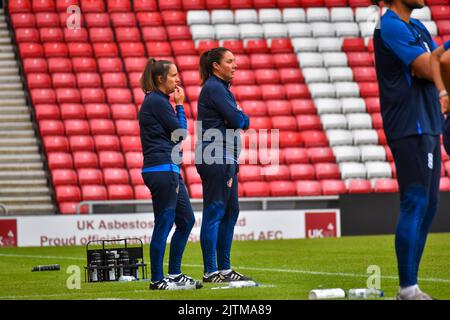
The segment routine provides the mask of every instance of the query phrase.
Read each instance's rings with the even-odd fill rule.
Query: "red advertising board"
[[[16,247],[17,245],[17,223],[16,219],[0,219],[0,247]]]
[[[336,212],[305,212],[305,234],[306,238],[318,238],[333,237],[337,237],[337,221]]]

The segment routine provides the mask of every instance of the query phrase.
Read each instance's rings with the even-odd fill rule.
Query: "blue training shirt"
[[[213,75],[208,78],[203,87],[199,95],[198,106],[198,121],[201,122],[201,132],[203,138],[198,140],[196,148],[196,157],[198,157],[198,151],[203,151],[206,147],[210,146],[209,150],[219,148],[223,151],[222,157],[237,162],[240,150],[240,139],[226,139],[226,129],[248,129],[249,125],[249,117],[242,112],[238,107],[234,96],[230,89],[231,84]],[[210,129],[216,129],[217,133],[220,132],[222,139],[216,136],[210,136],[205,133]],[[216,154],[212,154],[213,158],[218,157]]]
[[[435,50],[437,46],[427,29],[419,20],[411,18],[410,23],[404,22],[393,10],[387,10],[376,27],[374,35],[375,64],[380,93],[380,100],[384,131],[388,140],[393,140],[412,135],[420,134],[439,135],[442,127],[443,117],[440,111],[439,95],[433,82],[413,76],[411,66],[412,62],[423,53]]]
[[[154,168],[156,166],[157,171],[175,171],[171,165],[175,163],[172,160],[172,152],[177,145],[186,135],[187,124],[183,106],[179,105],[176,106],[176,114],[169,100],[169,96],[159,91],[155,91],[146,94],[139,113],[140,134],[144,159],[143,164],[143,169]],[[180,136],[172,136],[173,132],[178,129],[183,129],[183,134]],[[181,151],[176,151],[180,161],[181,163]]]

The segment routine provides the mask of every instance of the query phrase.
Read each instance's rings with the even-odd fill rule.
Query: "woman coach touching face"
[[[181,152],[177,152],[177,146],[186,135],[187,123],[183,107],[184,97],[184,90],[178,85],[180,81],[176,65],[169,61],[150,58],[141,77],[141,87],[145,95],[139,114],[140,131],[144,160],[142,172],[143,180],[151,192],[154,212],[154,228],[150,245],[151,275],[150,289],[157,290],[195,289],[201,287],[201,283],[181,273],[181,260],[189,235],[194,224],[195,219],[187,191],[180,174],[180,168],[177,163],[181,162]],[[163,269],[163,262],[167,238],[175,222],[176,228],[171,240],[169,263],[169,275],[164,278]],[[176,114],[169,101],[169,96],[173,92],[176,105]]]

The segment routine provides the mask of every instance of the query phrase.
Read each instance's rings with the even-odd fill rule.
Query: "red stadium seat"
[[[56,97],[57,101],[59,104],[66,103],[80,103],[81,101],[81,97],[80,92],[78,89],[72,88],[60,88],[56,89]]]
[[[372,115],[371,113],[372,120],[372,124],[373,128],[378,129],[382,129],[383,127],[383,123],[381,113],[373,113]]]
[[[32,28],[36,27],[36,20],[34,14],[28,13],[18,13],[12,14],[11,12],[11,18],[12,24],[15,29],[20,28]]]
[[[129,185],[109,185],[108,187],[107,185],[108,195],[108,199],[111,200],[127,200],[134,199],[134,195],[132,187]]]
[[[241,101],[240,106],[248,116],[265,116],[267,113],[267,103],[271,102],[272,101],[263,102],[265,101],[249,100],[245,100]]]
[[[74,169],[56,169],[51,171],[52,181],[54,186],[69,185],[77,185],[78,183],[77,175]]]
[[[113,30],[109,27],[92,27],[94,28],[89,28],[89,37],[91,42],[93,43],[114,42],[114,37]]]
[[[117,120],[116,122],[117,134],[120,136],[139,136],[140,134],[139,124],[137,120]]]
[[[296,117],[298,128],[300,131],[309,130],[322,130],[322,124],[319,116],[306,114],[307,115],[299,115]]]
[[[93,55],[93,49],[90,43],[84,43],[76,42],[74,43],[68,43],[68,48],[70,57],[74,58],[75,57],[92,57]]]
[[[273,57],[273,61],[276,67],[277,68],[281,69],[282,68],[298,68],[299,66],[298,60],[295,54],[289,53],[281,53],[279,54],[274,54]]]
[[[374,187],[374,191],[377,193],[385,193],[398,192],[399,188],[398,183],[396,179],[376,179]]]
[[[320,180],[323,195],[333,195],[344,194],[347,192],[344,181],[340,180],[322,180],[321,182]]]
[[[301,133],[301,137],[303,142],[306,147],[323,147],[328,146],[328,140],[324,132],[323,131],[315,130],[307,130],[302,132]]]
[[[75,77],[73,73],[55,73],[53,74],[52,75],[52,79],[53,87],[56,88],[76,88],[76,81]]]
[[[206,2],[206,6],[208,10],[223,9],[229,9],[229,0],[209,0]]]
[[[93,44],[94,54],[96,58],[101,58],[110,57],[114,58],[119,56],[118,46],[114,43],[110,42],[108,43],[95,43]]]
[[[199,61],[199,56],[195,55],[187,55],[185,56],[180,56],[176,57],[177,65],[180,71],[191,70],[196,70],[198,69]]]
[[[359,82],[373,82],[377,81],[376,72],[374,67],[357,67],[353,68],[354,81]]]
[[[231,87],[231,89],[235,94],[236,97],[238,101],[245,100],[261,100],[262,98],[262,91],[260,87],[255,85],[248,85],[246,86],[237,86]]]
[[[276,129],[283,130],[281,131],[297,130],[297,122],[295,117],[293,116],[289,116],[283,115],[281,116],[272,116],[272,127]]]
[[[272,100],[285,99],[286,95],[285,87],[283,85],[271,84],[264,84],[266,85],[261,85],[261,91],[263,100]]]
[[[144,70],[144,67],[141,71],[141,72],[134,72],[128,73],[128,77],[129,83],[131,88],[140,88],[140,80],[142,73],[142,70]]]
[[[297,148],[293,147],[295,148],[285,148],[281,150],[281,156],[284,160],[286,164],[291,164],[306,163],[310,162],[305,148]]]
[[[50,73],[63,73],[72,72],[72,63],[70,59],[69,58],[55,57],[57,58],[52,58],[48,59],[48,69]]]
[[[146,42],[146,46],[147,52],[150,56],[168,56],[172,55],[172,48],[169,42],[165,41],[148,41],[150,42]]]
[[[302,164],[293,164],[289,165],[290,175],[292,179],[293,180],[314,180],[315,178],[315,170],[313,165],[305,163],[300,163]]]
[[[450,191],[450,179],[447,177],[441,177],[440,180],[440,191]]]
[[[112,117],[115,120],[132,120],[137,119],[137,115],[136,108],[134,104],[113,104],[115,105],[111,105],[111,109]]]
[[[378,83],[376,82],[360,82],[362,83],[358,83],[360,92],[360,96],[364,98],[369,97],[378,97],[379,95],[379,90]]]
[[[371,4],[370,0],[348,0],[349,4],[349,6],[354,7],[367,7],[371,5]]]
[[[41,42],[63,42],[64,40],[64,36],[63,32],[61,28],[42,28],[40,29],[39,30],[39,34]]]
[[[31,12],[32,5],[31,4],[29,0],[18,0],[14,1],[10,1],[8,4],[8,7],[9,13],[18,13]]]
[[[122,63],[121,59],[116,57],[112,58],[111,57],[109,58],[102,58],[98,59],[98,68],[100,72],[100,73],[115,72],[122,72],[123,70]]]
[[[157,0],[134,0],[133,3],[133,7],[135,12],[148,11],[158,11]]]
[[[98,158],[96,153],[88,151],[79,151],[73,153],[74,165],[75,169],[86,168],[97,168],[98,166]]]
[[[103,73],[102,76],[103,87],[106,88],[119,88],[128,87],[128,83],[126,75],[123,73]]]
[[[280,132],[279,139],[280,139],[279,143],[282,148],[287,147],[299,147],[303,145],[303,143],[302,136],[297,132]]]
[[[133,98],[135,103],[139,105],[141,105],[143,103],[145,96],[141,88],[139,87],[137,87],[133,89]]]
[[[124,59],[125,69],[128,73],[137,72],[141,73],[144,68],[146,64],[147,60],[145,57],[129,57]]]
[[[183,8],[185,11],[190,10],[202,10],[206,9],[206,1],[204,0],[182,0],[182,4]]]
[[[265,197],[270,196],[270,186],[268,182],[258,181],[254,182],[245,182],[241,185],[243,185],[244,193],[246,197]]]
[[[130,170],[130,176],[131,184],[134,185],[143,185],[144,183],[143,176],[142,178],[141,168],[135,168]]]
[[[94,142],[92,136],[88,135],[75,135],[69,137],[69,141],[71,152],[84,151],[95,151]]]
[[[94,58],[86,57],[76,57],[72,58],[72,63],[74,71],[74,72],[78,73],[83,72],[97,72],[97,64],[95,59]]]
[[[302,73],[300,69],[296,68],[284,68],[279,70],[281,83],[285,84],[290,83],[300,83],[304,82],[304,78]]]
[[[59,120],[41,120],[40,122],[39,120],[39,125],[41,136],[58,136],[65,135],[64,126],[63,122]]]
[[[271,196],[278,197],[291,196],[295,196],[297,192],[296,191],[296,186],[294,182],[290,181],[273,181],[269,182],[271,194]]]
[[[324,0],[325,3],[324,3],[326,7],[345,7],[349,4],[347,4],[347,0]]]
[[[448,20],[441,20],[436,22],[439,34],[442,35],[450,35],[450,19],[446,19]]]
[[[69,153],[57,152],[54,152],[47,154],[48,166],[50,170],[61,169],[72,169],[74,164],[72,157]]]
[[[45,59],[41,58],[28,58],[22,60],[23,62],[23,67],[26,74],[33,73],[45,73],[48,71],[48,67],[47,62]]]
[[[255,130],[264,129],[268,129],[268,130],[272,128],[272,122],[270,117],[252,117],[250,124],[250,128]]]
[[[267,113],[271,116],[284,116],[291,115],[292,113],[292,106],[290,102],[286,100],[268,100],[270,101],[266,101],[267,109]],[[295,127],[297,127],[297,124],[295,124]],[[275,124],[274,127],[278,127]]]
[[[106,94],[108,103],[111,104],[127,104],[132,102],[131,91],[127,88],[108,88],[110,89],[106,89]]]
[[[309,158],[312,163],[329,162],[336,162],[335,157],[333,152],[331,148],[327,147],[317,147],[313,148],[309,148],[307,149],[307,153]]]
[[[236,63],[239,69],[252,69],[249,56],[245,54],[235,54]]]
[[[301,6],[302,7],[306,8],[313,7],[323,7],[324,5],[324,0],[300,0]]]
[[[366,47],[363,38],[346,38],[343,40],[342,51],[347,52],[362,52],[366,50]]]
[[[297,181],[296,183],[297,195],[302,196],[318,196],[322,195],[322,187],[319,181],[311,180],[307,180],[303,181]]]
[[[378,137],[378,143],[381,145],[386,145],[387,143],[387,139],[383,129],[376,129]]]
[[[253,5],[254,7],[259,9],[260,8],[275,8],[277,4],[277,0],[253,0]]]
[[[203,197],[202,188],[202,184],[192,184],[190,185],[189,186],[189,191],[190,197],[196,199],[200,199]]]
[[[127,152],[125,153],[126,167],[129,169],[133,169],[142,168],[143,162],[143,157],[142,152]]]
[[[339,166],[335,163],[318,163],[314,165],[315,169],[316,175],[317,180],[332,179],[340,179],[340,173]]]
[[[280,75],[278,71],[274,69],[257,69],[259,70],[255,70],[255,74],[256,82],[259,84],[275,84],[280,82]]]
[[[78,5],[79,3],[79,1],[77,0],[59,0],[57,1],[56,2],[56,11],[61,12],[66,12],[68,7],[72,5]]]
[[[275,66],[273,58],[273,56],[269,54],[252,54],[251,56],[250,54],[250,59],[251,67],[254,69],[270,68],[274,68]],[[238,64],[239,66],[239,62],[237,62]]]
[[[310,99],[291,99],[290,101],[292,106],[292,110],[294,115],[298,114],[302,115],[303,114],[316,114],[317,112],[316,108],[313,101]]]
[[[100,168],[104,169],[105,168],[120,168],[124,167],[124,161],[123,156],[121,152],[113,151],[101,151],[97,154],[99,154],[99,160]]]
[[[32,73],[27,75],[27,79],[28,87],[29,89],[44,88],[51,88],[51,81],[50,76],[46,73]]]
[[[143,27],[141,30],[144,42],[159,41],[166,41],[168,40],[168,36],[165,28],[161,26],[146,26],[148,27]]]
[[[300,6],[300,0],[277,0],[277,7],[280,8],[296,8]]]
[[[127,57],[140,57],[145,56],[145,50],[144,45],[140,42],[121,42],[123,43],[119,43],[120,50],[122,57],[126,58]]]
[[[107,4],[107,8],[108,12],[127,12],[131,11],[131,6],[130,1],[124,0],[108,0]]]
[[[16,37],[16,41],[20,43],[21,42],[38,42],[40,41],[40,37],[38,29],[32,28],[19,28],[15,30]]]
[[[287,99],[309,99],[310,97],[310,93],[308,88],[305,84],[301,84],[289,83],[284,85]]]
[[[226,39],[221,41],[221,45],[232,51],[235,55],[238,54],[240,55],[245,53],[244,45],[242,41],[243,40],[233,39]],[[238,61],[238,64],[239,68],[244,68],[239,63]]]
[[[81,199],[81,195],[80,190],[78,186],[69,186],[65,185],[67,186],[58,186],[55,188],[56,198],[58,203],[61,202],[67,202],[71,201],[73,202],[80,201]]]
[[[43,142],[46,153],[55,152],[69,152],[69,144],[68,140],[66,136],[46,136],[44,137],[43,138]]]
[[[147,200],[151,199],[151,194],[148,188],[144,185],[135,185],[134,187],[134,191],[135,199],[138,200]]]
[[[96,135],[95,137],[94,135],[95,148],[97,152],[102,151],[120,151],[120,145],[119,138],[115,135]]]
[[[110,27],[110,15],[107,13],[85,13],[84,15],[86,23],[86,27],[91,28],[97,28]]]
[[[248,54],[264,54],[269,53],[269,49],[267,45],[267,43],[265,39],[249,39],[244,42],[245,48],[245,52]]]
[[[367,66],[372,66],[373,64],[372,59],[369,52],[348,52],[347,54],[348,64],[350,67]]]
[[[103,175],[105,183],[106,186],[117,184],[115,185],[124,184],[128,184],[129,182],[129,175],[127,170],[122,168],[107,168],[103,170]]]
[[[141,35],[139,29],[135,27],[119,27],[121,28],[116,28],[116,40],[119,42],[140,42],[141,40]]]
[[[82,196],[82,200],[85,201],[101,201],[106,200],[108,199],[108,195],[107,190],[104,185],[83,185],[81,188]]]
[[[347,189],[349,193],[369,193],[372,191],[372,187],[371,186],[370,181],[362,179],[353,179],[348,182],[348,184]]]
[[[187,23],[186,11],[171,10],[169,11],[165,11],[161,12],[163,21],[166,26],[171,25],[186,25]]]
[[[76,135],[89,135],[90,133],[89,124],[87,120],[71,119],[69,120],[65,120],[64,123],[65,131],[67,136]]]
[[[55,104],[56,102],[56,95],[53,89],[48,89],[42,88],[44,89],[34,89],[30,90],[31,92],[31,97],[33,105],[42,104]]]
[[[175,56],[188,55],[195,55],[197,54],[197,50],[193,41],[191,40],[177,40],[171,42],[172,49]]]
[[[450,20],[450,7],[447,2],[447,5],[438,5],[432,6],[430,7],[433,20]]]
[[[82,0],[80,0],[81,8],[82,12],[86,13],[93,12],[104,12],[105,10],[105,2],[103,1]]]
[[[62,120],[75,119],[85,119],[85,110],[83,106],[83,105],[75,103],[70,103],[68,104],[62,104],[60,105],[61,115]]]
[[[37,27],[41,28],[48,27],[60,27],[60,20],[58,14],[57,14],[53,12],[41,12],[35,14]]]
[[[140,138],[139,136],[122,136],[120,137],[120,141],[121,147],[123,152],[142,152],[142,148]]]
[[[20,55],[22,59],[27,58],[40,58],[44,57],[44,50],[41,44],[37,43],[20,43],[19,46]]]
[[[190,40],[192,39],[189,26],[182,26],[177,25],[173,26],[167,26],[166,29],[169,40],[173,41],[176,40]]]
[[[200,84],[200,76],[198,71],[194,70],[186,70],[181,73],[181,76],[183,80],[183,84],[186,86],[199,86]]]
[[[201,184],[201,180],[200,176],[197,171],[195,166],[189,166],[185,168],[186,178],[187,183],[190,184]]]
[[[92,104],[86,104],[85,107],[86,115],[88,119],[109,119],[110,117],[110,110],[107,104],[99,103],[96,103]]]
[[[239,179],[241,182],[258,181],[264,181],[264,178],[262,174],[262,168],[258,165],[241,165],[239,169]]]
[[[38,104],[40,105],[35,105],[34,107],[36,118],[38,121],[43,120],[59,120],[60,118],[60,111],[57,105],[51,104]]]
[[[103,103],[106,101],[105,96],[103,89],[99,88],[84,88],[80,89],[82,103],[86,104],[93,103]]]
[[[78,88],[92,88],[101,87],[101,79],[98,73],[91,72],[87,73],[88,72],[84,72],[82,73],[77,73],[77,80]]]
[[[185,93],[187,97],[188,97],[190,101],[196,101],[198,100],[201,89],[201,87],[199,86],[189,86],[185,88]]]
[[[216,40],[199,40],[197,46],[198,53],[201,54],[204,52],[220,46],[218,41]],[[234,53],[238,53],[236,52],[232,50]],[[240,52],[243,52],[243,48],[242,51]],[[231,50],[230,48],[229,50]]]
[[[269,45],[270,51],[272,54],[283,53],[293,53],[293,49],[290,38],[280,38],[278,39],[272,39],[269,41]]]
[[[78,179],[80,186],[89,185],[103,185],[103,175],[102,170],[95,168],[81,168],[83,169],[78,169],[77,172]]]
[[[113,121],[108,119],[90,119],[89,122],[92,134],[95,135],[114,135],[115,133],[115,126]]]
[[[379,97],[367,97],[369,98],[365,98],[365,101],[367,112],[372,113],[379,113],[380,111],[380,102]]]

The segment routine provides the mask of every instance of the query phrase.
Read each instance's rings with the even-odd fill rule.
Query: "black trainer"
[[[203,278],[203,282],[208,283],[221,283],[226,282],[226,278],[220,272],[216,272],[208,276],[204,275]]]
[[[170,281],[171,281],[178,284],[182,284],[195,285],[195,288],[198,289],[202,288],[203,286],[201,282],[197,280],[195,280],[191,277],[184,274],[181,274],[176,277],[172,278],[173,277],[169,277]]]
[[[225,277],[225,282],[238,281],[250,281],[253,279],[250,277],[245,276],[234,270],[232,270],[226,274],[223,274],[221,275]]]
[[[156,282],[150,282],[149,290],[176,290],[177,286],[177,284],[172,281],[170,280],[172,279],[165,278],[161,280]]]

